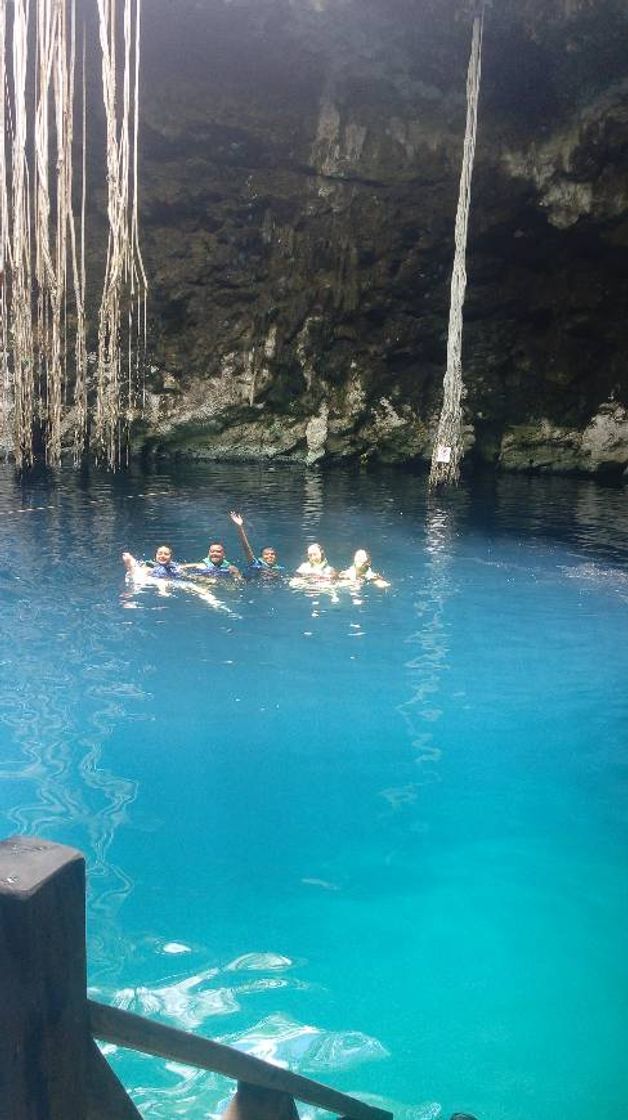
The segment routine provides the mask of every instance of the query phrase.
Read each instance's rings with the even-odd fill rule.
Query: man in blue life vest
[[[197,576],[217,578],[229,578],[241,581],[242,576],[238,568],[226,559],[224,546],[220,543],[214,542],[209,545],[207,556],[197,563],[183,564],[182,568]]]
[[[285,571],[284,566],[279,564],[276,550],[270,546],[265,546],[256,558],[245,530],[242,516],[238,512],[230,511],[230,518],[237,528],[240,538],[249,566],[248,572],[252,575],[259,575],[269,578],[280,576]]]
[[[174,563],[172,550],[169,546],[163,545],[157,548],[154,561],[150,562],[138,561],[130,552],[123,552],[122,557],[128,575],[141,574],[156,579],[178,580],[182,578],[182,566]]]

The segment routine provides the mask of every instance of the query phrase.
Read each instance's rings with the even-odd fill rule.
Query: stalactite
[[[467,114],[455,231],[455,252],[452,272],[446,370],[443,383],[443,403],[433,450],[429,480],[430,487],[458,482],[462,449],[462,352],[463,310],[466,288],[466,254],[469,213],[477,128],[477,117],[481,70],[481,56],[484,10],[483,3],[474,18],[471,49],[467,78]]]

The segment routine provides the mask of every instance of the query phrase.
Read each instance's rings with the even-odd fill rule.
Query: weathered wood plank
[[[86,1058],[89,1039],[87,1019],[85,937],[85,866],[81,853],[64,846],[30,838],[16,837],[0,842],[0,974],[2,985],[0,1000],[0,1120],[84,1120],[86,1113]]]
[[[392,1120],[392,1114],[364,1103],[305,1077],[276,1067],[255,1057],[216,1042],[89,1000],[88,1004],[91,1031],[95,1037],[118,1045],[215,1072],[248,1084],[284,1093],[299,1100],[344,1116],[351,1120]]]
[[[89,1042],[87,1072],[88,1096],[87,1120],[142,1120],[141,1114],[127,1093],[125,1089],[94,1041],[90,1038]]]

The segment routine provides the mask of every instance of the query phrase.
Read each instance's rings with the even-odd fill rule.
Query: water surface
[[[624,1119],[626,1092],[628,769],[628,513],[625,491],[585,481],[506,478],[470,485],[444,499],[427,501],[424,479],[398,473],[195,465],[110,476],[65,474],[18,483],[9,468],[0,471],[0,751],[2,832],[44,836],[80,847],[89,860],[89,982],[96,997],[238,1045],[416,1120],[465,1108],[484,1120]],[[170,596],[126,588],[119,556],[124,547],[142,556],[168,541],[182,560],[202,557],[210,539],[224,539],[231,559],[242,561],[228,509],[241,508],[254,545],[275,544],[290,571],[313,539],[322,541],[333,564],[345,567],[356,547],[367,546],[392,588],[310,594],[260,582],[219,592],[226,610],[216,610],[180,589]],[[222,1108],[231,1088],[226,1080],[109,1048],[109,1056],[147,1118],[200,1120]]]

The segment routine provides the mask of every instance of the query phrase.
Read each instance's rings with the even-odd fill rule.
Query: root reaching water
[[[9,208],[7,174],[7,153],[6,134],[7,126],[4,91],[7,83],[6,64],[6,0],[0,0],[0,345],[1,349],[0,362],[0,442],[4,447],[8,446],[12,415],[11,410],[8,353],[9,342],[7,293],[6,280],[10,251]]]
[[[484,10],[483,4],[473,23],[472,43],[467,78],[467,114],[455,231],[455,249],[452,273],[446,371],[443,383],[443,403],[433,450],[429,480],[430,487],[457,482],[462,454],[462,350],[463,310],[467,278],[465,264],[472,177],[476,142],[478,105],[481,71],[481,56]]]
[[[41,436],[47,465],[59,465],[68,397],[73,396],[73,415],[66,426],[73,435],[74,462],[81,460],[86,444],[89,403],[87,368],[86,273],[85,260],[86,138],[85,49],[83,45],[82,171],[80,227],[73,209],[74,170],[73,163],[74,90],[76,23],[75,0],[0,0],[0,297],[2,317],[0,377],[0,434],[8,444],[11,421],[17,468],[33,465],[36,439]],[[119,466],[126,445],[145,337],[146,278],[139,247],[138,192],[138,115],[140,0],[97,0],[102,54],[103,90],[107,123],[107,153],[109,240],[98,327],[98,359],[95,410],[96,456],[113,468]],[[120,100],[115,45],[122,43]],[[67,391],[68,365],[73,364],[74,393]]]
[[[7,309],[11,333],[14,389],[15,457],[18,468],[31,465],[33,461],[33,435],[35,358],[31,304],[31,259],[27,151],[27,108],[26,104],[28,39],[28,15],[24,0],[15,0],[14,7],[13,40],[13,139],[11,157],[12,187],[11,192],[12,226],[9,233],[8,261],[11,267],[11,285],[4,290],[10,293],[10,305]]]
[[[97,455],[115,469],[126,451],[130,421],[134,406],[133,384],[134,344],[146,290],[146,279],[139,246],[138,229],[138,105],[140,0],[125,0],[123,18],[122,96],[120,100],[117,82],[115,0],[98,0],[99,21],[102,56],[103,93],[107,125],[107,162],[109,237],[106,269],[99,316],[98,345],[98,378],[96,412],[96,433]],[[121,342],[121,323],[126,309],[126,350]],[[124,362],[127,366],[125,383],[121,375]],[[133,31],[133,9],[135,9],[135,35]]]

